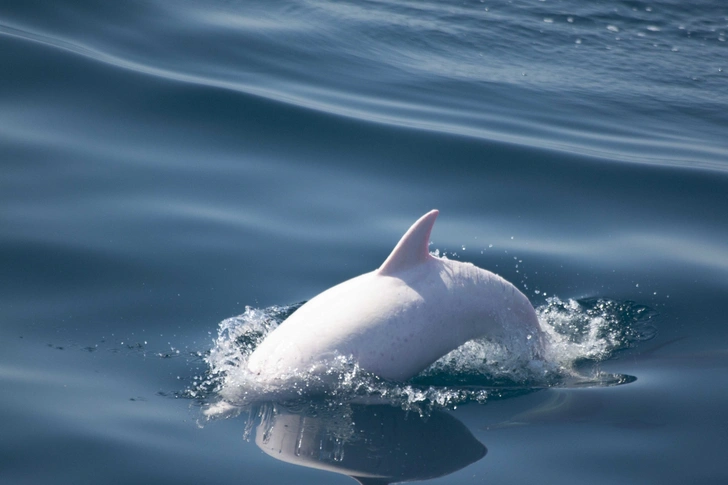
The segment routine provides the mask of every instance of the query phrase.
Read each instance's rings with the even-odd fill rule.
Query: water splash
[[[537,308],[537,313],[550,342],[549,349],[549,359],[562,365],[573,367],[588,361],[599,362],[612,357],[616,352],[633,347],[638,342],[648,340],[655,336],[656,330],[651,321],[656,314],[651,308],[629,301],[622,302],[598,298],[564,301],[553,297],[548,299],[546,304]]]
[[[542,359],[532,360],[523,350],[524,343],[514,340],[479,339],[468,342],[444,356],[412,380],[404,383],[387,381],[365,372],[349,357],[339,356],[326,362],[282,376],[285,386],[278,387],[261,381],[247,370],[247,360],[263,339],[303,303],[287,306],[275,306],[263,309],[247,307],[244,314],[221,321],[214,345],[206,359],[209,369],[206,376],[187,392],[188,396],[202,400],[208,416],[220,417],[235,414],[261,400],[280,400],[303,405],[312,394],[334,402],[357,401],[384,402],[424,414],[436,409],[452,407],[465,402],[484,402],[548,387],[597,386],[616,385],[634,381],[630,376],[605,374],[594,369],[595,364],[654,336],[655,329],[651,322],[656,313],[647,307],[628,301],[622,302],[606,299],[562,300],[552,297],[536,309],[547,339],[546,353]]]

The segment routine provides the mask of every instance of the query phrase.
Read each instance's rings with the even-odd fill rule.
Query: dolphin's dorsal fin
[[[430,235],[435,221],[439,213],[439,210],[432,210],[415,222],[400,240],[392,252],[378,270],[379,274],[384,275],[392,275],[397,272],[405,270],[427,260],[430,256],[429,251],[429,245]]]

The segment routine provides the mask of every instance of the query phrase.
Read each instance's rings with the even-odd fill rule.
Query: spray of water
[[[262,383],[247,370],[247,359],[265,337],[301,305],[277,306],[262,309],[247,307],[244,313],[221,322],[213,347],[205,359],[209,367],[206,377],[186,392],[205,403],[207,416],[227,416],[262,400],[277,400],[303,403],[311,394],[334,401],[385,402],[424,414],[434,409],[452,407],[465,402],[480,402],[553,386],[617,385],[635,380],[628,376],[599,373],[594,365],[655,335],[651,320],[655,314],[651,309],[633,302],[622,302],[604,299],[564,300],[552,297],[536,309],[547,340],[547,349],[542,359],[530,360],[519,341],[483,339],[468,342],[441,358],[418,376],[406,383],[390,382],[365,372],[348,356],[339,356],[309,369],[300,369],[281,378],[285,385],[277,388],[269,383]]]

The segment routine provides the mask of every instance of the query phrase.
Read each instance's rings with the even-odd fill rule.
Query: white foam
[[[187,393],[204,398],[208,403],[206,414],[210,416],[228,416],[238,408],[263,400],[292,400],[314,395],[343,400],[360,399],[378,400],[420,411],[427,408],[452,406],[465,401],[481,401],[513,391],[560,385],[611,385],[625,381],[618,376],[604,376],[584,369],[584,363],[605,360],[618,351],[652,336],[655,330],[645,322],[653,316],[648,308],[629,302],[619,302],[603,299],[562,301],[554,296],[536,309],[546,336],[546,350],[543,356],[534,357],[531,346],[519,339],[483,340],[470,341],[441,358],[409,383],[388,382],[363,372],[351,358],[342,356],[306,369],[298,369],[275,383],[261,383],[247,368],[247,360],[259,343],[300,305],[270,307],[263,309],[247,307],[244,314],[221,321],[213,347],[206,358],[209,369],[207,377]]]

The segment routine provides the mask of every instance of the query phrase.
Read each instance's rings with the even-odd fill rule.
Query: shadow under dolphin
[[[437,410],[426,417],[387,405],[347,404],[336,406],[336,410],[310,408],[304,411],[290,409],[278,403],[265,403],[252,410],[250,427],[255,426],[255,443],[265,453],[279,460],[293,464],[349,475],[363,485],[381,485],[397,482],[426,480],[450,474],[484,458],[487,448],[475,438],[467,427],[451,415]]]

